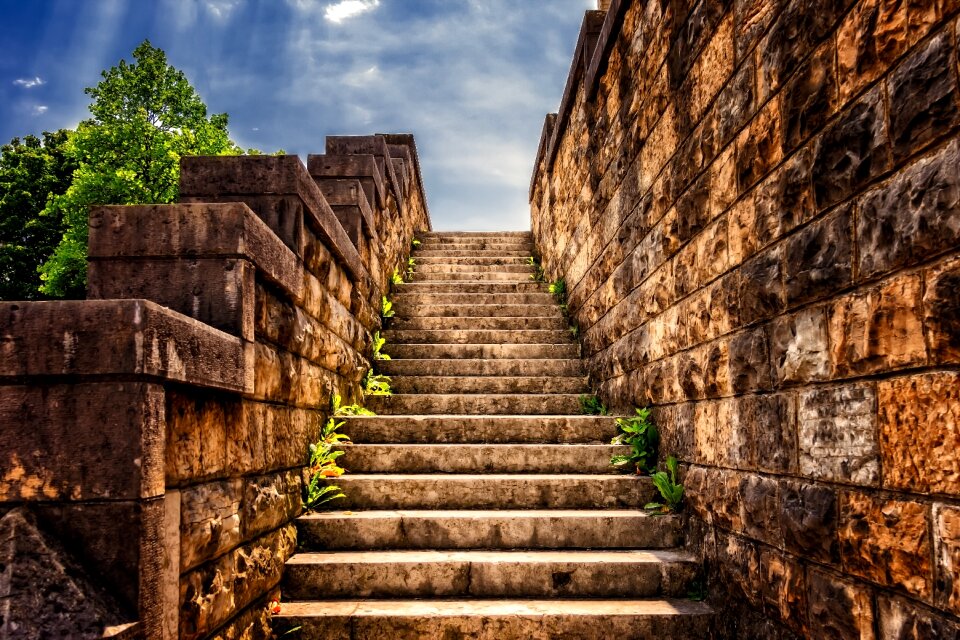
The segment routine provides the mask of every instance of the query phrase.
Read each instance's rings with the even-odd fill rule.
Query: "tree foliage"
[[[88,221],[88,206],[95,204],[173,203],[178,196],[180,158],[185,155],[235,155],[243,152],[227,135],[227,114],[207,115],[207,108],[183,73],[168,64],[165,53],[146,40],[133,51],[134,63],[121,62],[103,73],[101,83],[85,90],[93,99],[90,110],[94,118],[81,122],[67,146],[67,153],[77,165],[70,187],[61,195],[53,195],[42,214],[54,220],[63,220],[63,236],[49,260],[41,267],[42,291],[48,295],[60,297],[82,297],[85,289]]]
[[[62,236],[61,220],[57,215],[41,216],[50,194],[61,196],[69,187],[76,163],[66,151],[70,130],[60,130],[56,132],[43,132],[43,139],[30,135],[22,139],[16,138],[0,149],[0,300],[31,300],[41,297],[38,268],[50,255]]]

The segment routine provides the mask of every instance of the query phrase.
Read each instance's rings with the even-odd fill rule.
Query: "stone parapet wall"
[[[863,638],[953,637],[960,628],[960,289],[960,104],[957,39],[959,4],[952,2],[765,0],[648,2],[612,1],[595,44],[582,35],[560,113],[547,119],[531,186],[531,217],[536,244],[549,278],[564,277],[590,375],[603,400],[618,408],[653,405],[663,436],[662,453],[676,452],[683,461],[692,522],[713,575],[712,595],[724,607],[746,602],[754,612],[725,616],[731,636]]]
[[[301,511],[302,472],[309,443],[317,439],[332,393],[359,400],[360,380],[369,367],[371,333],[380,328],[380,302],[394,265],[405,260],[414,233],[430,227],[411,136],[377,137],[391,156],[396,187],[391,199],[370,203],[361,188],[339,190],[334,211],[323,194],[325,185],[295,157],[184,158],[180,204],[96,208],[91,209],[87,301],[0,304],[0,449],[4,457],[0,509],[26,505],[123,607],[126,619],[139,620],[147,638],[269,637],[267,601],[275,595],[284,562],[295,551],[296,534],[291,522]]]

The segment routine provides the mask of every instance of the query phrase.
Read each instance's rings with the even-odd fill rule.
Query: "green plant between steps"
[[[408,257],[407,261],[406,274],[406,281],[412,281],[415,272],[416,262],[413,257]]]
[[[363,380],[363,391],[365,395],[384,396],[388,396],[392,395],[391,380],[389,376],[374,373],[373,369],[369,369]]]
[[[381,318],[385,320],[391,318],[395,317],[395,312],[393,309],[393,304],[386,296],[382,296],[381,314]]]
[[[542,283],[546,282],[544,270],[539,260],[534,256],[529,256],[527,259],[527,264],[533,268],[533,273],[529,276],[534,281]]]
[[[346,471],[336,462],[345,452],[334,449],[337,445],[350,442],[350,438],[345,434],[338,432],[345,422],[337,421],[336,417],[347,415],[369,415],[373,413],[356,404],[342,405],[340,395],[332,394],[330,402],[330,415],[322,426],[319,440],[309,445],[308,473],[310,477],[304,488],[304,496],[302,502],[304,510],[312,510],[345,496],[339,486],[325,484],[326,479],[340,477]]]
[[[405,283],[403,276],[399,272],[399,270],[395,268],[392,274],[391,279],[391,283],[394,285],[399,285]]]
[[[636,416],[616,418],[616,423],[621,433],[612,439],[611,444],[618,445],[627,445],[631,447],[631,453],[624,455],[616,455],[611,458],[611,464],[615,466],[622,466],[633,464],[638,475],[655,471],[659,439],[659,433],[651,418],[651,410],[648,408],[637,409]]]
[[[415,249],[421,247],[422,243],[419,239],[415,238],[414,237],[411,241],[411,251]]]
[[[666,463],[669,474],[661,470],[653,474],[652,479],[664,502],[650,502],[644,508],[657,514],[666,514],[678,511],[682,504],[684,489],[683,485],[677,482],[678,461],[675,456],[671,455],[667,458]]]
[[[578,397],[581,413],[585,415],[597,415],[604,416],[608,415],[608,410],[597,395],[587,395],[585,394]]]
[[[381,352],[386,343],[386,339],[382,337],[379,331],[377,331],[373,334],[372,341],[372,356],[375,361],[390,360],[392,359],[388,354]]]

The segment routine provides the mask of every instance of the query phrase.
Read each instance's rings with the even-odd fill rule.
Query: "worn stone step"
[[[677,516],[653,516],[637,510],[605,511],[577,510],[441,510],[431,511],[402,510],[311,513],[296,519],[299,548],[310,550],[437,549],[558,549],[672,548],[682,544],[681,519]]]
[[[429,257],[493,257],[504,256],[517,257],[525,259],[531,256],[531,250],[524,247],[511,249],[473,249],[421,248],[414,251],[412,255],[417,259]],[[441,247],[444,245],[432,245],[435,247]]]
[[[575,377],[545,376],[534,377],[526,376],[394,376],[391,381],[391,388],[395,394],[438,394],[461,393],[465,394],[546,393],[584,394],[589,392],[586,376]]]
[[[396,394],[391,396],[370,396],[366,398],[366,407],[378,414],[393,415],[407,415],[466,414],[470,415],[495,414],[548,415],[576,414],[580,411],[578,394]]]
[[[421,275],[453,273],[510,273],[526,275],[531,274],[533,271],[529,265],[523,264],[465,264],[461,263],[455,264],[448,263],[442,264],[418,264],[414,267],[414,273]]]
[[[560,308],[554,304],[435,304],[427,306],[408,304],[402,299],[393,305],[397,317],[504,317],[522,317],[526,316],[549,317],[563,317]]]
[[[503,331],[524,330],[569,330],[566,319],[561,316],[544,317],[530,316],[506,316],[496,317],[417,316],[407,318],[395,317],[390,320],[388,325],[390,329],[401,330],[491,330]]]
[[[577,359],[579,352],[578,344],[421,344],[388,344],[383,350],[393,358],[404,359],[430,359],[453,358],[484,359],[532,359],[536,358],[555,359]]]
[[[374,551],[321,551],[296,553],[285,565],[282,587],[285,597],[297,600],[316,598],[353,598],[477,597],[482,598],[527,597],[645,597],[683,595],[698,571],[692,554],[671,550],[565,550],[561,551],[453,550],[378,550]]]
[[[521,256],[503,256],[499,255],[477,256],[423,256],[414,254],[417,266],[428,265],[483,265],[487,266],[504,265],[518,265],[530,268],[527,259],[528,258]]]
[[[332,506],[339,510],[376,509],[562,509],[641,508],[657,495],[650,478],[616,473],[591,475],[585,474],[348,474],[327,483],[340,486],[346,495],[345,499],[337,500]]]
[[[583,375],[582,362],[578,359],[539,358],[535,359],[518,358],[490,359],[466,358],[433,360],[425,359],[396,359],[378,362],[378,370],[388,375],[414,375],[467,376],[578,376]]]
[[[324,602],[284,602],[281,614],[273,618],[275,633],[300,626],[297,637],[303,640],[417,640],[428,638],[460,638],[474,640],[554,640],[558,638],[575,638],[579,640],[646,640],[652,638],[678,639],[710,637],[714,614],[706,603],[683,600],[598,600],[552,598],[548,600],[355,600]]]
[[[395,285],[394,292],[399,293],[467,293],[476,294],[485,293],[489,294],[512,293],[548,293],[548,285],[530,280],[522,282],[414,282]]]
[[[529,230],[521,230],[518,231],[429,231],[418,233],[417,238],[422,241],[426,239],[437,238],[441,239],[464,238],[524,238],[532,241],[532,232]]]
[[[532,416],[502,415],[484,416],[438,415],[388,416],[345,417],[342,432],[350,436],[355,443],[604,443],[609,443],[617,432],[614,418],[606,416],[571,415],[563,416]]]
[[[385,331],[384,336],[388,344],[499,344],[573,344],[570,332],[566,330],[534,330],[520,329],[508,331],[498,330],[470,329],[429,330],[420,330],[402,329]]]
[[[514,236],[501,236],[498,234],[489,234],[481,236],[448,236],[444,237],[436,236],[425,237],[420,240],[421,244],[419,248],[424,248],[437,246],[452,247],[467,247],[473,245],[486,245],[521,246],[533,248],[533,242],[530,237]]]
[[[481,272],[457,272],[423,273],[415,272],[413,282],[446,282],[453,281],[457,282],[461,281],[470,282],[508,282],[519,283],[533,281],[529,276],[523,273]]]
[[[549,293],[540,292],[524,293],[502,293],[486,292],[480,293],[447,292],[443,293],[397,293],[392,298],[393,304],[405,307],[412,306],[457,305],[503,305],[507,304],[518,305],[546,305],[555,306],[555,301]]]
[[[612,455],[621,455],[629,452],[629,447],[593,444],[472,444],[346,444],[341,447],[345,453],[339,464],[353,473],[402,473],[409,474],[432,473],[574,473],[601,474],[611,472],[610,459]]]

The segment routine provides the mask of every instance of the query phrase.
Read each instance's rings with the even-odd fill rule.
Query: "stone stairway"
[[[354,439],[342,461],[350,473],[337,480],[348,499],[335,503],[338,511],[308,514],[297,520],[300,550],[286,565],[282,588],[284,602],[276,630],[300,626],[299,638],[391,639],[400,638],[683,638],[708,636],[712,616],[708,606],[684,598],[698,570],[693,557],[679,548],[682,536],[679,517],[650,517],[640,508],[656,494],[650,479],[618,474],[609,465],[615,428],[613,418],[579,415],[578,395],[588,392],[576,344],[571,340],[562,314],[543,284],[532,281],[526,259],[533,251],[530,233],[436,233],[423,235],[414,279],[393,296],[396,315],[385,335],[392,360],[381,363],[381,370],[391,376],[395,395],[366,399],[376,417],[348,418],[344,430]]]

